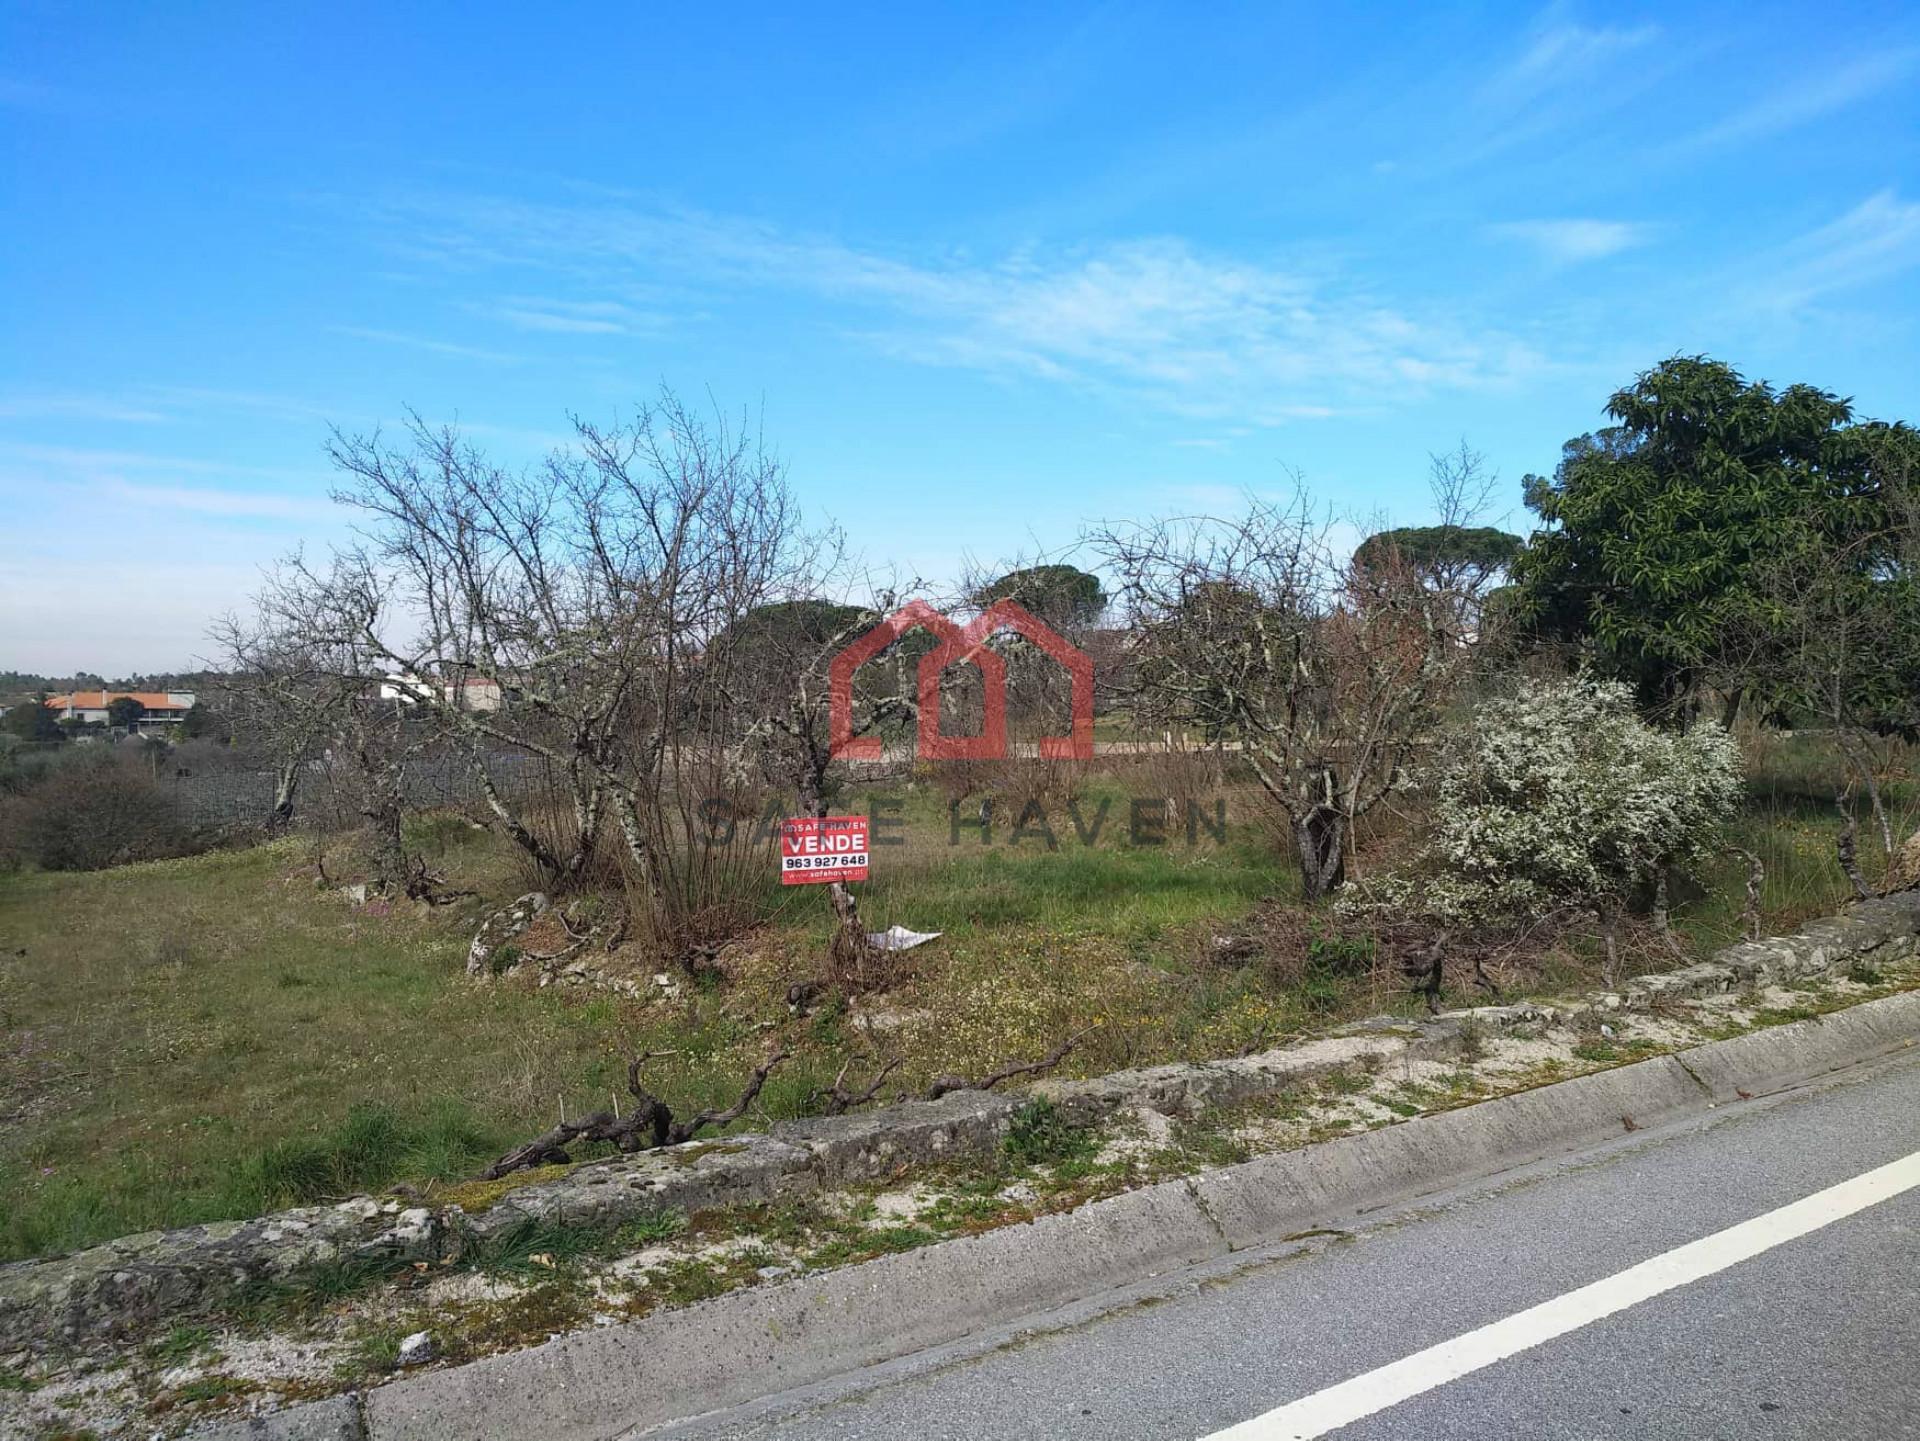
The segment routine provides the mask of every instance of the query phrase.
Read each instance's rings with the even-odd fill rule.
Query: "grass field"
[[[1260,906],[1296,895],[1292,867],[1252,819],[1250,798],[1229,792],[1226,840],[1199,831],[1191,846],[1177,813],[1164,845],[1134,844],[1126,789],[1110,779],[1091,785],[1079,803],[1083,828],[1108,800],[1108,822],[1089,846],[1061,808],[1049,808],[1057,850],[1034,832],[1010,844],[1014,815],[1001,815],[990,846],[967,828],[954,843],[946,800],[933,786],[848,796],[877,815],[898,800],[903,845],[876,848],[874,878],[859,890],[869,925],[943,931],[942,939],[909,954],[906,978],[880,999],[793,1016],[784,998],[790,983],[817,974],[829,915],[817,888],[778,890],[775,919],[722,956],[727,980],[643,1001],[586,989],[536,988],[529,977],[476,986],[463,969],[477,915],[513,892],[513,866],[493,838],[459,824],[425,823],[417,836],[452,876],[484,893],[471,907],[375,915],[318,886],[303,841],[90,874],[0,875],[0,1260],[70,1248],[131,1231],[239,1216],[396,1183],[457,1180],[555,1119],[609,1103],[634,1052],[671,1050],[647,1075],[675,1107],[726,1101],[776,1038],[795,1055],[770,1081],[750,1122],[796,1115],[848,1059],[901,1055],[903,1083],[1033,1058],[1083,1030],[1068,1073],[1249,1050],[1343,1016],[1413,1006],[1390,969],[1322,917],[1297,916],[1295,955],[1232,967],[1211,958],[1210,939]],[[1837,907],[1848,893],[1831,852],[1837,817],[1819,785],[1816,759],[1788,749],[1770,756],[1734,840],[1767,860],[1766,921],[1777,929]],[[1676,921],[1698,951],[1735,939],[1746,871],[1733,859],[1711,869],[1706,894],[1682,898]],[[1588,982],[1592,947],[1575,942],[1507,979],[1535,992]],[[1879,848],[1863,828],[1860,852],[1872,868]]]

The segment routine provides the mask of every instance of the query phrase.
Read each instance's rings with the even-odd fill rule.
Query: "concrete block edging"
[[[1828,1014],[1156,1185],[1024,1224],[744,1292],[442,1371],[401,1379],[357,1397],[336,1398],[201,1434],[205,1441],[467,1441],[537,1435],[550,1441],[602,1441],[820,1381],[1175,1271],[1318,1229],[1349,1226],[1361,1216],[1665,1122],[1785,1088],[1894,1053],[1920,1041],[1920,992],[1909,992]]]

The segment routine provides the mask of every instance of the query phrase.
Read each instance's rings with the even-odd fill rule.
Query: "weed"
[[[1068,1161],[1090,1154],[1096,1143],[1091,1131],[1075,1124],[1046,1097],[1036,1097],[1024,1103],[1012,1113],[1003,1145],[1004,1153],[1017,1165],[1028,1166]]]
[[[246,1394],[259,1389],[258,1383],[241,1378],[216,1373],[185,1382],[163,1393],[154,1401],[154,1409],[161,1410],[174,1406],[220,1401]]]
[[[1456,1053],[1461,1061],[1471,1064],[1484,1058],[1488,1051],[1489,1031],[1484,1022],[1471,1015],[1461,1019],[1454,1035],[1453,1042]]]
[[[446,1358],[454,1359],[536,1343],[551,1335],[575,1329],[586,1321],[590,1312],[586,1293],[575,1278],[554,1277],[505,1297],[445,1308],[436,1313],[435,1338]]]
[[[671,1211],[659,1211],[645,1214],[628,1220],[615,1232],[614,1243],[618,1249],[634,1248],[663,1243],[684,1234],[687,1229],[687,1219],[683,1213]]]
[[[1296,984],[1293,994],[1303,1009],[1313,1017],[1324,1017],[1336,1012],[1346,998],[1346,988],[1332,976],[1309,974]]]
[[[1174,1137],[1181,1159],[1212,1167],[1232,1165],[1248,1160],[1252,1153],[1246,1141],[1240,1136],[1233,1116],[1224,1111],[1210,1111],[1197,1119],[1178,1122],[1174,1130]]]
[[[923,1224],[909,1223],[873,1229],[864,1237],[868,1245],[876,1254],[889,1254],[912,1250],[942,1239],[935,1231]]]
[[[1371,969],[1376,954],[1376,942],[1372,936],[1348,936],[1336,933],[1324,934],[1316,932],[1309,934],[1306,949],[1307,968],[1310,974],[1324,977],[1363,976]]]
[[[1326,1094],[1334,1096],[1349,1096],[1361,1094],[1370,1089],[1371,1082],[1363,1072],[1342,1068],[1337,1068],[1325,1074],[1320,1080],[1320,1088]]]
[[[507,1272],[552,1269],[557,1265],[610,1251],[614,1245],[614,1236],[608,1230],[575,1223],[557,1222],[528,1218],[492,1238],[472,1256],[472,1264],[482,1269]]]
[[[148,1344],[143,1350],[149,1358],[163,1365],[171,1366],[183,1363],[204,1352],[212,1350],[215,1333],[211,1327],[203,1325],[180,1325],[174,1327],[165,1335]]]
[[[920,1212],[919,1220],[924,1224],[947,1231],[960,1231],[982,1227],[998,1220],[1009,1208],[996,1194],[951,1194],[942,1196]]]
[[[718,1296],[731,1289],[733,1283],[726,1268],[712,1261],[698,1258],[688,1258],[674,1261],[651,1272],[645,1286],[659,1301],[672,1306],[684,1305]]]
[[[254,1281],[235,1294],[224,1310],[245,1322],[268,1323],[309,1314],[360,1293],[411,1268],[405,1263],[391,1259],[357,1258],[334,1258],[311,1266],[288,1277]]]
[[[397,1366],[403,1333],[399,1327],[378,1327],[362,1333],[354,1338],[344,1379],[350,1379],[355,1374],[376,1374],[391,1371]]]

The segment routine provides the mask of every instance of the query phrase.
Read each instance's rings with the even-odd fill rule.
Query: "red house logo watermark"
[[[908,603],[842,649],[830,663],[830,744],[835,758],[880,760],[885,746],[878,736],[856,736],[853,731],[853,678],[858,669],[909,631],[921,627],[934,635],[940,644],[918,662],[918,755],[924,759],[1001,759],[1007,756],[1006,663],[986,645],[992,634],[1005,629],[1020,634],[1063,667],[1071,679],[1071,729],[1069,735],[1040,738],[1040,758],[1089,760],[1093,754],[1093,659],[1012,600],[999,600],[962,628],[921,600]],[[978,736],[948,736],[941,733],[941,677],[949,666],[964,662],[979,666],[985,685],[984,723]]]

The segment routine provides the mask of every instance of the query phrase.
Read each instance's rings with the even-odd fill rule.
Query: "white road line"
[[[1920,1186],[1920,1151],[1795,1202],[1667,1252],[1618,1273],[1200,1439],[1203,1441],[1308,1441],[1668,1291],[1711,1275]]]

